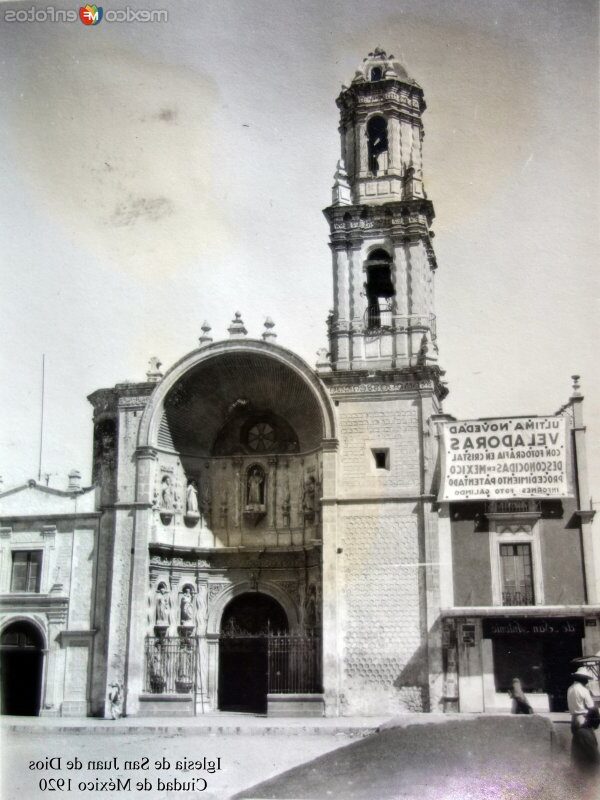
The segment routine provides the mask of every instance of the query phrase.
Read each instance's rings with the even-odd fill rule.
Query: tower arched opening
[[[367,277],[365,286],[367,298],[367,329],[375,329],[391,326],[392,320],[395,291],[392,279],[392,258],[384,249],[377,249],[372,252],[366,262],[365,266]]]
[[[375,115],[368,120],[367,127],[367,135],[368,153],[369,171],[375,176],[386,172],[388,165],[388,128],[386,119],[380,115]]]

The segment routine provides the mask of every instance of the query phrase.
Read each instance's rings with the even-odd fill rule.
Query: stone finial
[[[68,492],[77,492],[81,491],[81,474],[78,470],[74,469],[68,473]]]
[[[243,322],[240,312],[235,312],[234,318],[231,323],[230,327],[228,329],[229,335],[232,339],[245,337],[247,334],[247,330]]]
[[[573,381],[572,388],[572,397],[581,397],[580,384],[580,375],[571,375]]]
[[[162,363],[158,357],[152,357],[149,361],[149,369],[146,374],[148,382],[157,383],[163,378],[163,374],[160,370]]]
[[[351,196],[351,191],[347,173],[345,167],[344,161],[340,159],[337,164],[332,191],[332,205],[336,206],[343,205],[351,205],[352,201]]]
[[[199,338],[199,344],[201,347],[206,345],[212,342],[213,340],[209,333],[211,331],[211,327],[206,319],[201,326],[202,334]]]
[[[317,352],[317,358],[316,367],[319,372],[331,371],[331,365],[329,357],[329,353],[326,348],[320,348]]]
[[[264,323],[264,327],[265,329],[262,335],[263,340],[266,342],[270,342],[275,343],[277,335],[274,331],[275,324],[271,317],[267,316]]]

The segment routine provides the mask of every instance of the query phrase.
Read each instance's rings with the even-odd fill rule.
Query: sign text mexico
[[[462,500],[564,497],[570,494],[567,483],[566,420],[561,417],[518,417],[446,422],[443,429],[443,444],[445,456],[445,472],[441,500],[446,501]]]

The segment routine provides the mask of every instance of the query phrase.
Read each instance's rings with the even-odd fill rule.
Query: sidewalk
[[[220,712],[216,714],[207,714],[194,717],[158,717],[154,718],[129,717],[116,720],[93,718],[39,717],[0,717],[0,733],[34,733],[49,732],[58,733],[101,734],[178,733],[236,735],[307,735],[329,735],[364,736],[374,732],[382,725],[389,721],[389,717],[286,718],[273,718],[252,715]],[[415,715],[407,715],[414,724]]]
[[[46,731],[58,733],[99,733],[120,735],[152,732],[161,733],[192,732],[198,734],[252,735],[298,735],[302,734],[364,736],[381,729],[428,724],[446,724],[451,721],[492,717],[510,717],[511,715],[476,714],[410,713],[395,716],[310,718],[306,717],[278,718],[237,713],[220,712],[192,717],[129,717],[116,720],[95,718],[41,717],[0,717],[0,732],[36,733]],[[566,713],[538,714],[561,727],[570,723],[570,715]]]

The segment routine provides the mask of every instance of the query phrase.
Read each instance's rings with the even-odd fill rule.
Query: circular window
[[[271,424],[267,422],[259,422],[254,424],[248,429],[247,436],[247,447],[254,452],[268,452],[274,449],[277,439],[275,430]]]

